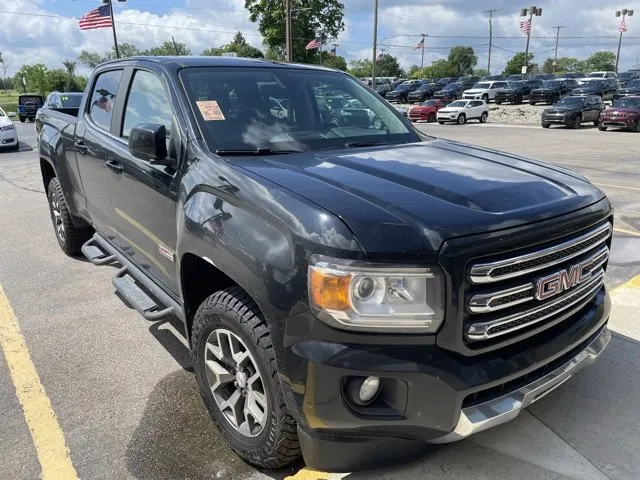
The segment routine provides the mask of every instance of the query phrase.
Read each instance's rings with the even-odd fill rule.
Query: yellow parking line
[[[630,289],[640,289],[640,275],[637,275],[637,276],[626,282],[614,288],[613,290]]]
[[[640,236],[640,232],[632,230],[625,229],[616,227],[614,227],[614,232],[635,236]]]
[[[69,450],[66,445],[64,436],[51,405],[50,401],[45,392],[33,363],[15,315],[1,285],[0,286],[0,348],[4,354],[19,401],[22,407],[25,419],[31,434],[42,470],[41,478],[45,480],[71,480],[79,478],[71,461]]]
[[[602,186],[616,188],[628,189],[640,191],[640,188],[635,187],[616,185],[610,184],[596,183],[592,183],[597,186]]]
[[[292,476],[285,477],[285,480],[339,480],[344,478],[350,474],[346,473],[339,473],[341,474],[322,472],[313,470],[305,467]]]

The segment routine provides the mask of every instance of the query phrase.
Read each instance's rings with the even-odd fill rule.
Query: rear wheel
[[[634,132],[639,133],[640,133],[640,120],[638,120],[635,125],[633,129]]]
[[[79,254],[83,244],[91,238],[93,231],[90,227],[86,227],[78,228],[74,226],[71,214],[65,200],[58,180],[54,177],[50,182],[47,191],[49,205],[51,217],[58,242],[61,248],[65,254],[72,256]]]
[[[436,115],[434,113],[430,113],[427,119],[428,124],[429,123],[432,123],[436,121]]]
[[[296,460],[300,454],[295,421],[288,413],[278,376],[273,346],[269,330],[255,302],[238,286],[214,293],[201,304],[195,315],[191,340],[191,348],[196,377],[202,396],[214,422],[232,449],[247,462],[262,468],[279,468]]]
[[[19,118],[20,122],[23,123],[25,122],[26,118],[25,116],[20,115]]]
[[[480,122],[482,123],[486,123],[488,119],[488,114],[487,112],[483,112],[480,118]]]
[[[607,127],[601,124],[598,124],[598,129],[601,131],[606,131],[607,129]]]
[[[440,121],[438,122],[440,125],[444,125],[446,123],[444,121]]]
[[[373,122],[373,125],[374,129],[379,130],[383,129],[384,125],[381,119],[377,117],[376,117]]]
[[[466,115],[464,114],[460,114],[457,119],[457,123],[458,125],[462,125],[462,124],[466,123]]]
[[[536,105],[536,102],[531,100],[529,102],[530,105]]]
[[[484,103],[489,103],[489,98],[487,94],[485,94],[482,96],[482,100],[486,102]]]
[[[550,129],[550,123],[544,122],[541,123],[542,128],[548,129],[549,127]]]
[[[495,103],[498,105],[501,105],[502,103],[502,101],[496,100],[495,99]]]

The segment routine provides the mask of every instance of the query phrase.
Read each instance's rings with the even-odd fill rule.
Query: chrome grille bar
[[[469,302],[469,310],[474,314],[494,312],[508,308],[534,300],[534,282],[520,286],[495,292],[474,295]],[[591,265],[589,265],[589,271],[594,272],[605,264],[609,256],[609,249],[605,245],[596,252],[589,258],[585,261],[591,261]]]
[[[542,250],[504,260],[494,262],[477,264],[473,265],[470,272],[470,280],[476,284],[490,283],[522,276],[566,261],[581,255],[597,247],[612,235],[612,225],[608,222],[576,238]]]
[[[466,335],[469,340],[473,341],[488,340],[500,336],[508,334],[542,321],[566,311],[577,304],[581,306],[588,302],[600,289],[604,283],[604,270],[601,269],[594,273],[589,281],[559,298],[532,309],[505,317],[500,319],[472,324],[468,329]]]

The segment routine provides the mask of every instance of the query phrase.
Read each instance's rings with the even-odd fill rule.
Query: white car
[[[509,86],[507,81],[484,81],[476,84],[472,89],[466,90],[463,93],[463,99],[472,99],[483,100],[487,103],[492,100],[494,100],[497,93],[503,91]]]
[[[617,73],[613,71],[595,71],[595,72],[588,73],[587,78],[617,78]]]
[[[13,122],[6,114],[4,110],[0,107],[0,149],[8,148],[18,150],[19,146],[18,138],[16,129]]]
[[[439,110],[437,114],[437,120],[441,125],[447,122],[455,122],[458,124],[463,124],[472,119],[476,119],[483,123],[487,123],[489,111],[487,104],[482,100],[458,100],[451,103],[447,106]]]

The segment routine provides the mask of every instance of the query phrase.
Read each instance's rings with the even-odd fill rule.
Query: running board
[[[111,281],[117,292],[125,302],[137,310],[146,320],[155,321],[174,315],[184,321],[183,307],[167,293],[141,269],[135,265],[97,232],[90,240],[83,245],[82,252],[93,265],[103,265],[113,263],[117,263],[123,266]]]

